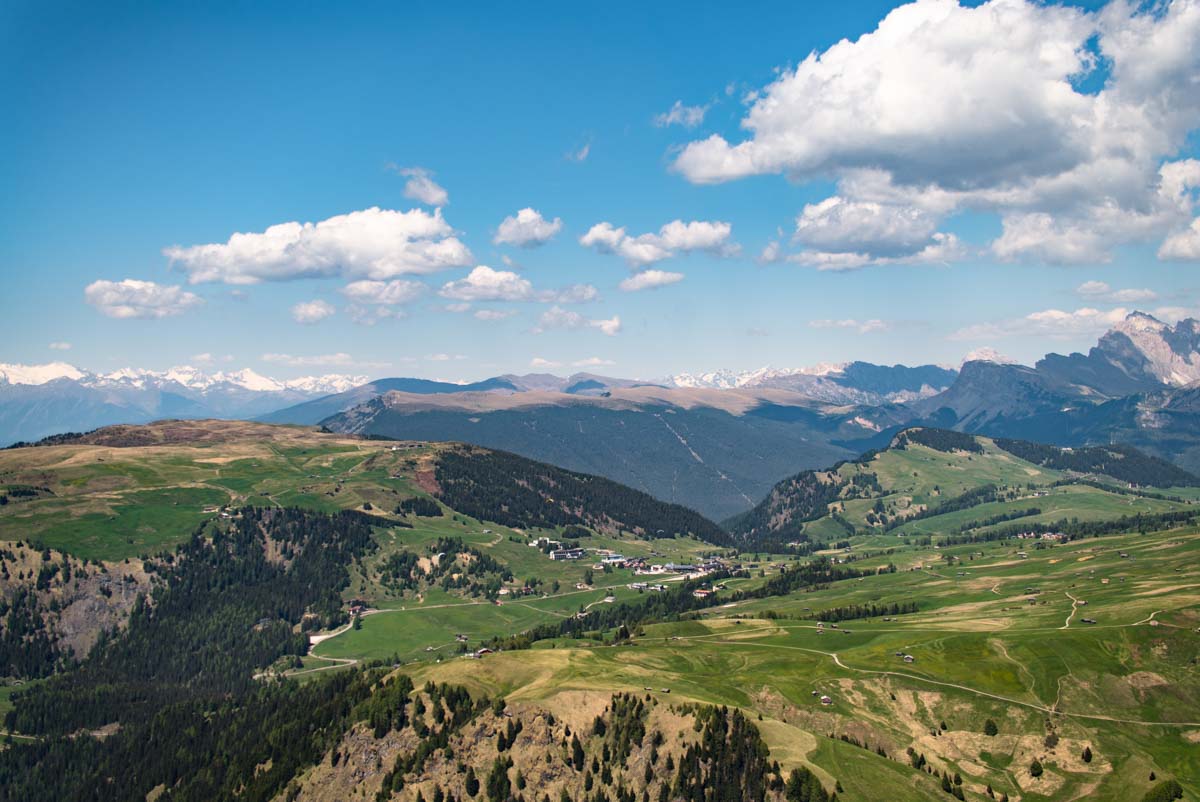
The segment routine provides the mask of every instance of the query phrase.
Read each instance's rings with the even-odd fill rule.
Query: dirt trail
[[[760,643],[743,640],[730,640],[717,638],[715,642],[731,646],[744,646],[806,652],[828,657],[841,669],[863,674],[897,677],[942,687],[950,688],[1050,714],[1055,714],[1071,718],[1154,727],[1200,727],[1200,722],[1162,722],[1127,719],[1094,714],[1073,713],[1055,709],[1044,705],[995,694],[960,684],[936,680],[904,672],[867,669],[846,665],[836,652],[829,652],[803,647],[782,644]],[[708,635],[683,636],[678,640],[710,639],[725,633],[713,633]]]
[[[1063,625],[1060,629],[1067,629],[1069,626],[1080,604],[1080,600],[1068,591],[1065,591],[1066,596],[1070,598],[1072,602],[1071,610]]]
[[[359,661],[353,658],[337,658],[320,656],[310,653],[308,656],[315,659],[329,662],[331,664],[314,668],[285,672],[285,676],[292,677],[340,668],[356,665]]]

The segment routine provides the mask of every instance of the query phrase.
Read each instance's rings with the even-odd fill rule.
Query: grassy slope
[[[1194,531],[1098,538],[1033,550],[1022,560],[1011,542],[938,549],[907,544],[892,531],[853,538],[857,566],[895,563],[901,570],[790,597],[750,601],[710,610],[702,620],[651,626],[628,647],[603,647],[567,639],[477,661],[453,657],[459,631],[476,641],[553,620],[612,594],[629,598],[628,573],[596,574],[595,589],[575,591],[587,565],[554,563],[524,543],[524,533],[459,516],[414,520],[414,529],[380,527],[378,553],[356,572],[347,595],[365,595],[382,611],[316,648],[306,667],[334,667],[321,657],[353,660],[399,654],[421,675],[533,700],[560,700],[567,691],[671,689],[670,700],[728,703],[760,712],[773,755],[786,764],[806,763],[842,781],[849,800],[877,799],[881,787],[894,799],[945,799],[934,780],[907,767],[903,749],[912,744],[938,767],[961,772],[976,799],[987,781],[1015,798],[1139,800],[1149,772],[1177,777],[1192,794],[1200,793],[1200,772],[1193,758],[1200,741],[1200,725],[1158,727],[1081,718],[1092,714],[1146,722],[1200,722],[1200,640],[1200,540]],[[0,508],[0,537],[63,545],[80,556],[115,558],[155,550],[184,538],[209,503],[297,503],[322,509],[393,504],[397,498],[421,492],[415,469],[432,446],[392,453],[389,444],[347,440],[303,430],[246,426],[224,442],[125,449],[81,445],[0,453],[0,482],[51,486],[56,496]],[[372,580],[372,566],[398,548],[423,549],[442,535],[459,537],[509,565],[517,576],[560,582],[559,594],[491,605],[432,591],[419,598],[392,596]],[[949,455],[916,446],[886,455],[870,465],[894,497],[925,505],[986,482],[1047,484],[1060,476],[996,451],[985,441],[986,455]],[[1085,517],[1174,508],[1171,504],[1073,487],[1047,498],[1004,503]],[[809,617],[815,611],[853,603],[917,600],[921,611],[888,623],[878,619],[844,622],[839,632],[820,635]],[[712,548],[691,540],[644,541],[594,536],[581,544],[686,561]],[[1069,714],[1053,717],[1063,741],[1051,754],[1042,744],[1048,708]],[[831,731],[883,746],[896,761],[827,737]],[[953,531],[955,518],[950,515],[908,525],[935,532]],[[1048,775],[1036,783],[1024,771],[1033,755],[1042,755]],[[989,740],[979,733],[988,716],[1001,724],[1001,735]],[[1089,767],[1075,759],[1086,742],[1098,757]],[[1062,630],[1071,610],[1070,593],[1088,601]],[[815,702],[813,690],[834,698],[827,709]],[[907,666],[893,652],[911,652],[918,660]],[[733,584],[751,587],[763,580],[755,575]],[[947,732],[930,735],[944,719]]]
[[[1024,561],[1011,545],[992,544],[948,550],[965,562],[947,568],[941,550],[909,548],[888,556],[907,569],[788,598],[759,600],[712,611],[701,621],[652,626],[629,647],[598,647],[558,641],[550,648],[444,663],[425,673],[522,699],[550,699],[569,691],[671,689],[671,700],[693,699],[740,706],[764,714],[766,738],[778,760],[814,764],[842,780],[846,799],[877,799],[882,786],[898,799],[940,798],[937,782],[908,768],[903,750],[911,744],[936,765],[962,774],[970,791],[981,792],[987,783],[1026,799],[1141,799],[1149,772],[1176,777],[1193,793],[1200,791],[1200,766],[1193,759],[1200,732],[1200,677],[1195,670],[1200,644],[1194,632],[1200,621],[1200,541],[1192,531],[1099,538],[1035,551]],[[808,612],[851,602],[911,599],[919,599],[922,610],[889,623],[879,619],[842,622],[839,631],[819,634]],[[883,746],[898,762],[826,737],[831,731]],[[1054,751],[1043,745],[1047,717],[1053,720],[1061,739]],[[1037,755],[1048,769],[1041,781],[1029,778],[1026,766]],[[1161,727],[1085,718],[1103,716],[1133,721],[1194,723]],[[985,718],[998,721],[1002,733],[992,739],[981,734]],[[1068,592],[1088,601],[1063,630],[1072,605]],[[767,612],[795,618],[735,620],[732,616]],[[1097,756],[1089,766],[1077,758],[1086,743]],[[829,694],[835,703],[823,708],[811,692]],[[893,655],[897,650],[915,655],[916,663],[905,664]],[[1041,590],[1032,606],[1026,599],[1029,586]],[[872,674],[891,670],[907,676]],[[947,731],[933,737],[943,720]]]
[[[1016,499],[990,503],[914,521],[891,530],[888,535],[955,534],[963,524],[1033,507],[1041,509],[1042,514],[1019,519],[1023,522],[1051,522],[1073,517],[1083,521],[1117,518],[1126,515],[1167,512],[1186,508],[1181,503],[1119,494],[1084,485],[1050,488],[1052,484],[1068,477],[1064,473],[1031,464],[1000,449],[988,438],[976,437],[984,450],[982,454],[947,453],[916,444],[883,452],[866,464],[846,463],[837,472],[847,480],[859,473],[875,473],[884,491],[869,498],[842,501],[840,513],[856,527],[870,527],[866,517],[879,499],[899,513],[933,508],[965,492],[989,484],[1026,490]],[[825,541],[845,537],[843,529],[827,517],[805,524],[805,531],[812,540]],[[1195,495],[1171,490],[1154,492],[1187,498]],[[1036,492],[1050,492],[1049,496],[1035,497]]]
[[[405,460],[419,458],[422,449],[392,453],[383,444],[318,435],[310,430],[230,422],[218,424],[222,435],[206,442],[119,448],[93,445],[73,445],[0,451],[0,484],[19,483],[50,487],[54,495],[0,507],[0,538],[27,539],[87,558],[111,560],[168,549],[185,539],[213,505],[299,505],[322,510],[354,508],[366,501],[394,506],[397,498],[414,493],[409,479],[388,479],[388,471],[402,471]]]
[[[417,475],[428,471],[442,444],[393,449],[394,443],[319,434],[310,429],[235,422],[189,423],[189,432],[203,426],[207,438],[142,447],[74,445],[0,451],[0,483],[49,487],[53,494],[0,507],[0,540],[26,540],[86,558],[112,560],[169,549],[186,538],[220,504],[294,505],[329,511],[371,504],[377,512],[391,511],[402,498],[426,494]],[[421,609],[434,612],[427,622],[399,612],[366,617],[363,626],[316,650],[330,656],[385,657],[398,653],[407,659],[425,654],[426,647],[457,647],[453,633],[469,634],[473,641],[505,635],[575,612],[582,606],[604,599],[608,590],[576,591],[593,561],[556,562],[528,544],[529,534],[456,514],[447,508],[443,518],[406,517],[413,529],[390,526],[396,517],[380,515],[379,550],[354,572],[346,598],[361,597],[382,610]],[[496,606],[433,589],[420,597],[390,592],[376,581],[377,567],[402,548],[424,554],[439,537],[456,537],[507,565],[519,582],[535,576],[549,588],[557,580],[560,594],[551,599],[528,597]],[[663,559],[689,563],[714,547],[690,538],[650,540],[600,534],[577,541],[585,548],[618,550],[630,556],[659,556]],[[626,596],[632,572],[596,573],[595,585]],[[442,609],[442,605],[470,603],[459,610]],[[170,432],[171,423],[149,428]]]

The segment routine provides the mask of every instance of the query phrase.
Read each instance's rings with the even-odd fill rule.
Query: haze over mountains
[[[138,423],[165,418],[249,418],[312,398],[339,392],[364,383],[368,377],[331,374],[287,380],[274,380],[247,369],[230,372],[207,372],[188,366],[162,371],[127,369],[106,373],[93,373],[63,362],[31,366],[0,363],[0,444],[31,440],[66,431],[86,430],[114,423]]]
[[[1189,469],[1200,469],[1200,322],[1190,319],[1171,325],[1135,312],[1104,335],[1087,354],[1048,355],[1032,367],[1012,363],[991,352],[964,363],[960,370],[939,366],[881,366],[863,362],[807,368],[680,374],[656,381],[620,379],[590,373],[503,375],[468,384],[409,378],[365,379],[334,375],[281,382],[247,371],[208,374],[189,368],[92,374],[64,364],[0,367],[0,441],[30,440],[57,432],[168,417],[256,418],[268,422],[326,426],[333,430],[364,435],[471,442],[611,478],[664,499],[686,504],[718,520],[748,510],[780,479],[802,469],[820,467],[885,444],[900,427],[923,424],[994,436],[1017,437],[1069,446],[1116,442],[1130,444]]]

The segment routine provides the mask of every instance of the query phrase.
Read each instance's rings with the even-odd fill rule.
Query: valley
[[[209,715],[216,693],[241,700],[228,712],[256,710],[277,692],[309,708],[314,735],[288,745],[260,739],[279,719],[257,713],[187,741],[197,760],[212,760],[239,742],[256,763],[278,766],[255,781],[265,799],[469,797],[462,766],[494,779],[497,760],[550,794],[585,795],[611,757],[590,720],[637,698],[649,729],[677,727],[683,751],[657,750],[679,762],[694,726],[734,710],[753,727],[731,749],[760,740],[768,756],[764,793],[787,796],[792,773],[819,798],[871,800],[885,783],[895,799],[1140,799],[1153,788],[1150,773],[1198,790],[1200,615],[1200,481],[1187,472],[1129,449],[1069,451],[930,429],[907,429],[883,450],[783,481],[754,509],[719,526],[694,513],[604,480],[472,446],[363,438],[293,426],[199,420],[113,428],[0,454],[2,577],[7,684],[0,705],[15,740],[0,757],[0,772],[21,799],[102,777],[113,760],[137,767],[134,787],[179,799],[247,795],[221,785],[252,774],[171,776],[129,751],[154,723],[142,700],[176,698],[178,723]],[[625,768],[609,765],[607,787],[657,795],[648,741],[638,741]],[[437,697],[503,700],[504,712],[411,723]],[[412,712],[390,726],[368,724],[387,687],[382,678],[411,683]],[[406,758],[435,734],[456,757]],[[93,767],[49,776],[20,761]],[[584,735],[585,764],[576,768],[567,731]],[[200,663],[152,657],[197,652]],[[518,720],[528,733],[495,740]],[[560,550],[579,549],[583,559],[551,559]]]

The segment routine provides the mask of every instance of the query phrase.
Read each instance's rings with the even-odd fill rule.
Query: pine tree
[[[473,767],[468,767],[465,779],[465,791],[469,797],[474,797],[479,793],[480,784]]]
[[[1090,750],[1090,746],[1085,746],[1083,751],[1081,757],[1084,763],[1089,763],[1092,761],[1093,757],[1092,751]]]
[[[585,756],[582,746],[577,736],[572,736],[572,742],[571,746],[572,754],[572,763],[576,771],[580,771],[584,768]]]

